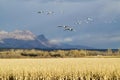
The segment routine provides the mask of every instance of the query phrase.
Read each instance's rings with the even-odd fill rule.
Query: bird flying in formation
[[[38,11],[39,15],[40,14],[44,13],[44,11]]]
[[[76,30],[69,26],[57,26],[59,27],[63,27],[65,32],[66,30],[70,31],[74,31]]]
[[[52,11],[38,11],[39,15],[40,14],[44,13],[48,15],[53,14],[55,13]]]
[[[68,28],[70,26],[57,26],[59,27]]]
[[[74,24],[79,24],[79,25],[83,23],[81,22],[83,21],[79,20]]]
[[[77,25],[86,24],[90,23],[94,21],[94,19],[90,17],[85,18],[87,19],[82,20],[78,20],[73,24]],[[42,14],[51,15],[56,13],[54,11],[50,11],[42,10],[37,12],[40,14]],[[64,25],[65,26],[57,26],[63,28],[65,32],[66,31],[76,31],[73,27]],[[62,14],[65,12],[61,11]]]
[[[47,11],[47,15],[53,14],[55,12],[51,11]]]
[[[87,19],[82,20],[78,20],[74,23],[77,25],[86,24],[90,23],[94,21],[93,18],[89,17],[85,18]]]

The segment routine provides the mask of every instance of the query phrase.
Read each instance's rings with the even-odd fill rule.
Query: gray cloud
[[[20,0],[23,1],[32,1],[45,2],[87,2],[96,1],[94,0]]]
[[[115,35],[118,34],[120,34],[120,26],[119,28],[120,22],[120,1],[118,0],[18,0],[10,0],[12,1],[6,0],[0,0],[0,29],[10,31],[12,31],[16,29],[22,29],[22,30],[26,29],[30,30],[36,34],[41,34],[41,33],[45,34],[48,38],[53,39],[61,39],[57,41],[65,41],[63,40],[67,37],[73,37],[71,42],[67,42],[70,43],[79,44],[93,46],[103,47],[101,44],[102,43],[107,43],[111,44],[111,48],[112,47],[114,43],[118,43],[119,43],[119,35]],[[57,28],[58,25],[67,25],[71,26],[76,29],[76,32],[67,32]],[[87,24],[76,25],[74,24],[77,20],[81,20],[83,21],[88,18],[86,17],[91,17],[95,20],[91,23]],[[37,12],[41,10],[48,10],[53,11],[56,13],[54,15],[38,14]],[[63,11],[63,14],[61,14],[61,11]],[[116,44],[116,48],[117,47],[119,46]],[[104,47],[108,47],[109,46],[105,46],[104,44]],[[106,35],[108,36],[103,36]]]

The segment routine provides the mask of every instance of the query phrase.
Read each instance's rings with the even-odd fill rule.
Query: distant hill
[[[32,33],[31,31],[27,30],[22,30],[24,31],[20,30],[16,30],[12,32],[0,31],[0,48],[26,48],[30,49],[32,48],[47,49],[74,49],[72,48],[77,49],[91,49],[91,47],[79,45],[73,45],[61,43],[58,45],[59,44],[54,44],[50,43],[50,42],[43,34],[39,35],[38,36]]]

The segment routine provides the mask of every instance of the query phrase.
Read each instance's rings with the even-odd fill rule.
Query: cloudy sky
[[[62,42],[72,44],[83,45],[90,46],[96,48],[120,48],[120,0],[0,0],[0,30],[10,31],[19,30],[28,30],[32,31],[35,35],[43,34],[49,39],[50,39],[52,43],[57,43]],[[58,28],[59,25],[65,25],[70,26],[76,30],[74,31],[65,31],[61,28]],[[50,12],[54,12],[54,13],[47,15],[47,11]],[[44,11],[43,13],[39,14],[38,15],[38,11]],[[76,24],[78,22],[81,24]]]

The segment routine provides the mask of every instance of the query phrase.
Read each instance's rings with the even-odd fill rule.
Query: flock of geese
[[[87,24],[90,22],[91,22],[95,21],[90,17],[86,17],[88,18],[82,21],[83,20],[77,20],[75,23],[76,25],[80,25],[84,23]],[[65,25],[61,25],[56,27],[63,28],[64,31],[76,31],[73,27]],[[38,11],[39,14],[42,14],[51,15],[55,13],[54,11]]]

